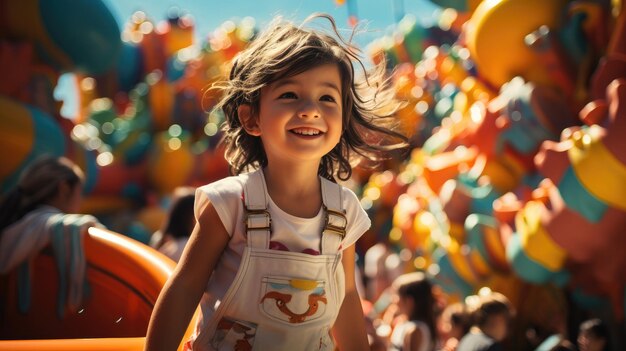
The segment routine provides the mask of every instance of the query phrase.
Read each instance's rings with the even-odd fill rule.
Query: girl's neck
[[[321,189],[321,185],[319,177],[317,173],[317,165],[314,170],[313,167],[301,165],[282,165],[278,167],[269,165],[263,169],[265,179],[269,195],[277,206],[286,213],[299,217],[306,218],[311,218],[316,216],[322,204]]]

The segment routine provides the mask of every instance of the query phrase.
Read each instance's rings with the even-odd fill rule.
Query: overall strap
[[[345,211],[343,207],[343,194],[341,186],[328,180],[322,178],[321,182],[323,206],[324,206],[325,218],[324,226],[322,230],[321,245],[321,254],[337,254],[343,239],[346,233],[347,220],[345,215]]]
[[[269,248],[270,235],[271,231],[271,217],[268,208],[268,201],[266,187],[261,168],[259,170],[249,173],[247,181],[244,184],[244,224],[246,229],[247,241],[248,246],[252,248],[258,248],[265,249]]]

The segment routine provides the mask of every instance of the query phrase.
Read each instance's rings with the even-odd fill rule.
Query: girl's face
[[[336,64],[326,64],[308,70],[297,75],[279,80],[261,89],[260,108],[255,132],[261,137],[270,165],[274,159],[278,163],[289,162],[310,162],[318,166],[322,157],[332,150],[340,140],[342,132],[342,97],[340,73]]]

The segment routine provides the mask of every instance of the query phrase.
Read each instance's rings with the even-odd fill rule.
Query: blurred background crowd
[[[442,350],[474,350],[483,334],[506,350],[623,350],[626,346],[626,137],[626,16],[622,0],[433,0],[380,2],[390,9],[392,23],[382,30],[366,30],[359,43],[365,57],[373,63],[385,58],[397,96],[407,103],[397,116],[403,132],[411,138],[411,150],[374,168],[360,167],[345,185],[355,190],[372,220],[372,227],[357,244],[362,281],[361,294],[369,323],[372,348],[392,349],[404,326],[427,329],[433,346]],[[204,14],[171,7],[166,14],[137,11],[125,19],[115,18],[122,5],[101,0],[17,1],[0,1],[0,190],[4,202],[12,192],[29,190],[24,174],[43,156],[64,157],[62,164],[79,167],[80,207],[54,205],[71,198],[73,186],[66,178],[45,178],[32,188],[40,190],[45,183],[62,184],[21,211],[46,203],[64,212],[92,215],[71,221],[74,227],[97,224],[153,247],[177,261],[193,225],[193,188],[229,175],[219,143],[222,113],[211,109],[219,98],[209,87],[228,72],[229,62],[255,35],[262,25],[253,17],[222,18],[209,32],[197,33]],[[327,0],[331,10],[340,13],[346,33],[361,22],[367,1]],[[7,213],[0,214],[0,231],[5,224]],[[28,249],[37,250],[50,243],[43,242]]]

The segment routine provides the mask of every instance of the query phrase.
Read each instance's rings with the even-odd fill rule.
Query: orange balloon
[[[171,84],[168,83],[166,79],[161,78],[161,79],[150,87],[149,96],[150,109],[152,113],[153,121],[156,130],[160,131],[165,130],[171,125],[174,102],[174,89]]]

